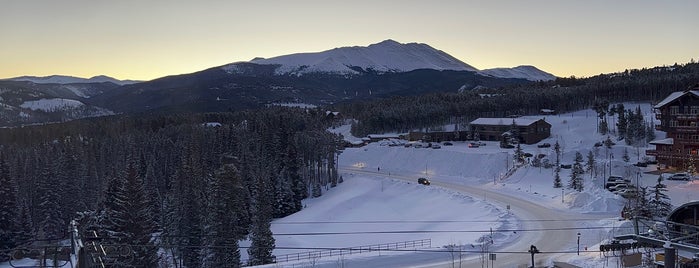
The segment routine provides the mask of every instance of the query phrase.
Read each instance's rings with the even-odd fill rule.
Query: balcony
[[[679,114],[681,115],[676,115],[677,120],[697,120],[699,117],[698,115],[694,114]]]
[[[699,140],[689,139],[682,139],[674,138],[674,140],[675,144],[690,145],[698,145],[699,147]]]
[[[695,126],[679,126],[675,127],[675,132],[682,133],[697,133],[699,132],[699,128]]]

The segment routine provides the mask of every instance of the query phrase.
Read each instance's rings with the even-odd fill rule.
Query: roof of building
[[[673,145],[674,143],[674,142],[673,138],[664,138],[666,139],[654,140],[649,142],[650,144],[657,145]]]
[[[517,118],[479,118],[469,123],[475,125],[511,125],[514,119],[515,125],[520,126],[527,126],[531,125],[540,120],[540,119]]]
[[[688,91],[682,91],[674,92],[672,93],[660,102],[653,107],[656,108],[661,108],[661,107],[666,105],[686,94],[692,94],[695,96],[699,97],[699,90],[690,90]]]
[[[367,135],[368,138],[377,139],[397,138],[399,138],[400,135],[398,134],[371,134]]]

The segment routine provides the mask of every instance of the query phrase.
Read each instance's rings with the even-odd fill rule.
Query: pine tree
[[[592,151],[589,151],[587,157],[586,168],[588,172],[589,170],[592,177],[594,170],[594,168],[596,163],[594,155]]]
[[[556,154],[556,160],[555,165],[558,166],[559,166],[560,162],[561,151],[561,147],[557,140],[554,145],[554,150]]]
[[[634,208],[633,209],[634,216],[646,217],[650,217],[652,213],[651,209],[649,205],[648,194],[647,187],[640,187],[639,191],[636,197],[636,203]]]
[[[61,213],[59,189],[58,183],[55,179],[55,175],[49,166],[44,166],[41,173],[41,176],[38,181],[37,190],[39,194],[39,208],[38,231],[37,236],[41,239],[53,240],[67,237],[66,236],[67,225]]]
[[[117,262],[124,265],[133,265],[147,267],[156,267],[158,262],[157,248],[153,240],[152,234],[157,231],[155,222],[151,213],[150,206],[150,202],[145,192],[143,182],[139,176],[135,163],[130,162],[122,179],[117,180],[122,182],[119,186],[115,195],[120,201],[113,204],[112,219],[113,224],[107,232],[113,234],[113,238],[120,244],[125,245],[132,245],[130,255],[119,255]]]
[[[626,137],[626,132],[628,127],[628,123],[624,106],[621,103],[616,106],[616,112],[618,117],[616,127],[617,125],[617,129],[618,137],[622,138]]]
[[[514,154],[514,158],[515,158],[517,163],[521,163],[524,162],[524,153],[522,149],[520,144],[518,143],[515,149]]]
[[[669,196],[664,192],[667,192],[667,186],[661,182],[663,179],[661,175],[657,181],[657,183],[652,189],[650,193],[651,197],[648,205],[652,216],[656,219],[663,219],[668,216],[671,211],[672,211],[672,207]]]
[[[209,179],[207,203],[207,212],[203,221],[204,225],[203,229],[206,235],[203,240],[204,247],[202,251],[202,267],[206,268],[225,267],[240,267],[240,252],[238,244],[238,240],[243,238],[240,228],[246,228],[238,223],[238,216],[240,213],[240,207],[237,203],[236,196],[242,187],[241,180],[238,171],[232,163],[229,163],[217,170],[214,176]]]
[[[16,204],[16,188],[14,182],[10,176],[8,167],[5,161],[4,155],[0,155],[0,226],[4,226],[0,230],[0,263],[9,260],[8,256],[4,254],[17,246],[20,241],[17,241],[17,236],[20,231],[18,224],[19,224],[18,208]]]
[[[582,164],[583,160],[583,156],[580,152],[576,152],[576,153],[571,173],[568,187],[569,189],[573,189],[579,192],[583,191],[582,175],[584,174],[584,170]]]
[[[275,240],[271,231],[272,208],[269,202],[269,193],[263,189],[267,189],[267,180],[264,175],[258,174],[256,180],[257,190],[255,194],[254,207],[254,211],[250,234],[251,245],[248,249],[249,259],[248,265],[259,265],[273,263],[275,258],[272,252],[275,247]]]
[[[646,142],[648,143],[656,139],[655,130],[655,128],[653,120],[650,120],[650,122],[647,127],[646,132]]]
[[[562,182],[560,176],[560,171],[561,169],[559,165],[558,164],[555,168],[554,179],[553,187],[555,188],[559,188],[563,187]]]
[[[320,197],[322,194],[322,189],[320,183],[314,183],[312,190],[312,197],[315,198]]]

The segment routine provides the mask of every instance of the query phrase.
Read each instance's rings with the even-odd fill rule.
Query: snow
[[[42,99],[30,101],[26,101],[19,106],[22,108],[29,109],[34,111],[41,110],[39,111],[51,112],[76,108],[85,105],[81,102],[76,100],[57,98],[52,99]]]
[[[674,139],[672,138],[664,138],[666,139],[661,139],[652,141],[650,142],[651,144],[668,145],[673,145],[674,143]]]
[[[495,68],[482,70],[477,73],[485,76],[489,76],[503,78],[515,78],[524,79],[532,81],[548,81],[557,79],[555,76],[549,73],[543,71],[533,66],[524,65],[511,68]]]
[[[690,93],[696,96],[699,96],[699,91],[693,90],[689,90],[691,91],[684,91],[674,92],[672,93],[660,102],[655,105],[654,108],[661,108],[661,107],[666,105],[680,97],[688,93]]]
[[[59,75],[53,75],[49,76],[40,77],[34,76],[24,76],[7,79],[7,80],[18,81],[27,81],[39,84],[64,84],[87,83],[94,83],[111,82],[120,85],[124,85],[136,83],[140,81],[124,80],[120,80],[110,77],[102,75],[89,78],[83,78],[71,76]]]
[[[307,200],[303,211],[273,222],[274,233],[342,232],[354,234],[318,236],[275,235],[277,245],[298,248],[333,247],[346,247],[432,238],[432,247],[415,252],[377,252],[276,264],[271,267],[339,267],[338,262],[354,267],[427,267],[429,256],[441,256],[445,262],[450,256],[431,251],[442,249],[449,244],[465,245],[469,249],[482,236],[488,233],[481,232],[492,226],[496,233],[505,235],[494,237],[495,246],[515,242],[519,236],[496,231],[516,228],[524,224],[515,217],[509,217],[505,205],[489,201],[488,192],[474,196],[435,186],[440,182],[466,185],[531,201],[546,207],[556,214],[572,213],[581,234],[581,254],[558,254],[548,258],[543,262],[564,261],[583,267],[603,267],[608,260],[595,250],[607,240],[629,231],[630,222],[618,219],[625,200],[603,188],[604,180],[609,173],[627,177],[643,186],[654,185],[659,175],[648,173],[656,167],[637,168],[631,165],[645,157],[644,152],[654,146],[637,148],[625,146],[622,140],[610,149],[594,147],[594,143],[604,140],[605,136],[596,133],[596,114],[592,109],[544,117],[552,126],[552,136],[544,141],[553,144],[558,141],[562,149],[561,163],[572,163],[576,152],[586,155],[591,149],[595,155],[599,166],[604,166],[606,173],[593,179],[585,175],[585,191],[578,193],[568,189],[552,188],[553,170],[528,166],[518,168],[508,177],[504,176],[512,166],[513,150],[499,148],[497,142],[486,142],[487,146],[468,148],[465,142],[454,142],[454,146],[443,146],[439,149],[380,146],[380,141],[360,148],[346,148],[339,157],[344,183],[327,191],[320,198]],[[699,181],[665,181],[674,206],[699,199]],[[556,159],[552,149],[522,144],[522,150],[535,154],[545,154],[547,159]],[[641,106],[646,120],[654,120],[650,104],[624,103],[625,107]],[[361,140],[349,134],[349,124],[329,130],[343,135],[347,141]],[[458,232],[445,234],[429,232],[449,229],[472,230],[478,235]],[[577,244],[572,236],[563,251],[575,252]],[[426,233],[360,233],[367,231],[423,231]],[[417,177],[427,177],[434,183],[429,186],[416,184]],[[570,175],[570,170],[562,169],[560,176],[565,185]],[[631,160],[628,164],[621,159],[624,149],[628,150]],[[276,255],[288,254],[291,250],[275,250]],[[538,120],[542,116],[526,116],[521,119]],[[475,259],[474,253],[466,253],[465,258]],[[661,132],[656,132],[659,139],[665,135]],[[425,224],[419,220],[436,222]],[[450,221],[459,222],[453,226]]]
[[[469,149],[466,142],[454,142],[454,146],[443,146],[439,149],[382,146],[379,141],[359,148],[345,148],[338,158],[344,182],[333,188],[326,188],[322,197],[304,200],[304,209],[290,216],[276,220],[271,224],[276,240],[275,256],[281,257],[287,254],[307,252],[325,248],[345,248],[426,239],[432,239],[429,247],[408,248],[403,251],[378,251],[273,264],[264,267],[429,267],[437,262],[448,268],[443,262],[451,260],[449,253],[442,252],[448,244],[454,244],[470,251],[463,256],[474,267],[480,245],[477,239],[490,236],[492,227],[493,250],[497,251],[515,243],[529,243],[526,236],[541,236],[552,241],[563,240],[563,246],[555,250],[569,253],[537,255],[537,260],[550,266],[554,260],[567,262],[583,267],[606,267],[617,259],[608,259],[598,252],[599,245],[618,235],[629,232],[632,223],[618,219],[625,200],[602,188],[608,174],[624,176],[643,186],[654,185],[659,175],[650,173],[656,169],[654,165],[642,168],[630,165],[644,158],[644,151],[653,147],[629,147],[620,142],[611,148],[593,146],[607,137],[596,133],[596,112],[588,110],[544,117],[552,126],[552,136],[541,142],[560,143],[562,151],[561,163],[572,163],[576,152],[586,155],[592,149],[599,167],[604,167],[605,174],[592,179],[588,173],[584,178],[585,191],[579,192],[552,187],[553,170],[528,166],[512,169],[513,150],[499,148],[498,142],[486,142],[486,146]],[[492,197],[495,192],[547,208],[552,216],[567,218],[580,234],[580,256],[576,254],[576,236],[559,237],[553,233],[510,231],[526,228],[532,221],[519,218],[526,211],[510,210],[507,205]],[[699,200],[699,181],[665,181],[675,207],[690,201]],[[554,149],[522,144],[522,149],[535,155],[544,154],[549,159],[555,159]],[[645,120],[654,120],[650,104],[624,103],[625,107],[633,108],[640,104]],[[347,141],[362,140],[349,135],[349,124],[328,130],[342,134]],[[517,267],[498,264],[513,255],[502,251],[495,262],[495,267]],[[483,190],[468,194],[448,185],[461,185]],[[428,186],[417,184],[418,177],[428,177],[433,183]],[[563,168],[560,176],[565,185],[571,172]],[[623,151],[627,149],[632,160],[627,163],[621,159]],[[526,116],[522,119],[538,120],[542,116]],[[659,139],[664,137],[663,132],[655,132]],[[527,249],[514,248],[510,250],[523,251]],[[246,256],[245,248],[241,248],[241,253]],[[610,126],[615,121],[610,117]],[[546,245],[537,244],[541,249]]]
[[[359,73],[349,67],[358,67],[365,70],[371,69],[380,73],[387,72],[404,72],[420,69],[472,71],[478,70],[442,51],[433,48],[426,44],[414,43],[402,44],[392,40],[385,41],[365,47],[358,46],[337,48],[320,52],[291,54],[267,59],[257,58],[249,62],[260,64],[278,64],[282,65],[275,71],[279,74],[300,74],[318,72],[346,74],[354,74]],[[224,66],[224,70],[233,71],[236,67]]]

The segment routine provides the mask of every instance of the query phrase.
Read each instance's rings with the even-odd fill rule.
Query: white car
[[[691,180],[691,176],[688,175],[690,174],[684,173],[676,173],[666,179],[671,180],[682,180],[687,181]]]

